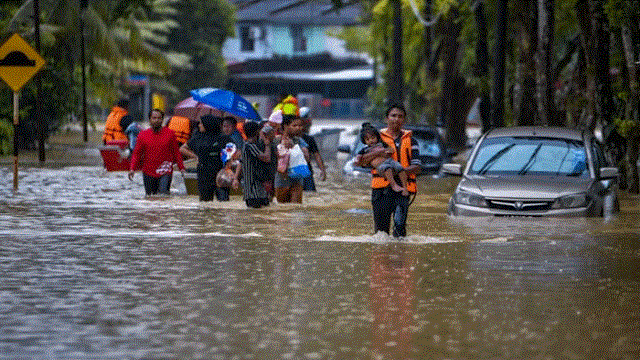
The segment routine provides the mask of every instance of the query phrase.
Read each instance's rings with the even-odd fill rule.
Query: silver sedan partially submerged
[[[475,146],[465,169],[459,164],[444,164],[443,169],[445,174],[463,176],[449,202],[448,213],[455,216],[601,216],[618,211],[617,186],[618,168],[608,166],[600,144],[592,134],[587,131],[554,127],[512,127],[491,130],[482,136]]]

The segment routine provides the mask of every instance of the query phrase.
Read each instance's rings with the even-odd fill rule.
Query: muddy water
[[[478,359],[636,359],[640,357],[640,238],[638,197],[624,197],[620,216],[604,219],[451,219],[443,214],[454,183],[447,179],[420,178],[421,193],[410,208],[407,239],[401,242],[371,233],[369,190],[362,182],[348,182],[333,173],[316,193],[305,193],[304,205],[274,205],[267,209],[248,210],[237,197],[228,203],[200,204],[196,197],[180,195],[179,181],[170,199],[144,199],[140,175],[131,183],[124,173],[107,173],[96,167],[70,167],[58,169],[21,168],[19,191],[12,192],[12,172],[0,169],[0,359]]]

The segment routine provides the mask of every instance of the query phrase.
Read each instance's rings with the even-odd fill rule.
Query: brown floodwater
[[[348,181],[334,171],[315,193],[305,193],[303,205],[275,204],[265,209],[248,209],[238,197],[226,203],[200,203],[195,196],[186,196],[177,177],[173,197],[166,199],[145,199],[140,175],[128,182],[125,173],[108,173],[98,167],[21,168],[19,191],[12,191],[12,172],[0,168],[0,301],[0,359],[596,359],[639,359],[640,351],[640,197],[623,194],[620,214],[609,218],[575,219],[449,218],[444,212],[456,179],[419,177],[420,192],[409,210],[408,237],[402,241],[373,234],[369,190],[363,181]]]

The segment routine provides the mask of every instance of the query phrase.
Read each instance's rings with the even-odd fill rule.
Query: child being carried
[[[369,165],[373,168],[389,182],[393,190],[397,192],[401,192],[403,196],[408,196],[408,176],[405,168],[398,162],[391,158],[394,150],[388,147],[386,143],[382,141],[379,131],[369,123],[363,123],[360,134],[361,141],[366,145],[357,155],[355,162],[359,163],[362,155],[373,151],[374,149],[385,148],[385,152],[370,161]],[[399,176],[402,186],[397,183],[395,179],[395,175]]]

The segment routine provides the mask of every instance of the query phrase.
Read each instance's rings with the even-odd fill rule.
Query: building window
[[[240,29],[241,51],[246,52],[253,52],[255,48],[255,42],[254,35],[250,26],[241,26]]]
[[[291,34],[293,41],[293,51],[296,52],[306,52],[307,50],[307,40],[304,36],[303,32],[303,28],[299,27],[295,26],[297,27],[291,27]]]

